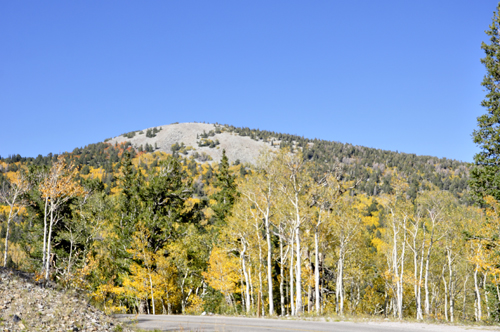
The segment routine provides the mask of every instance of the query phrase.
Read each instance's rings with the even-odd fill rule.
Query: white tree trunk
[[[337,271],[336,290],[337,312],[339,315],[343,316],[344,300],[343,278],[344,260],[343,248],[341,247],[341,251],[339,255],[338,266]]]
[[[13,203],[10,207],[10,210],[9,215],[7,220],[7,224],[5,240],[5,247],[3,267],[6,267],[7,265],[8,251],[8,243],[10,227],[10,223],[12,218],[13,207],[14,209]]]
[[[153,285],[151,276],[151,272],[149,271],[150,290],[152,299],[152,307],[153,315],[155,315],[155,302],[154,298]]]
[[[290,243],[291,248],[290,249],[290,262],[289,266],[290,278],[290,305],[291,315],[295,315],[296,313],[294,300],[295,302],[294,295],[294,263],[294,245],[293,234],[292,235]]]
[[[44,230],[43,247],[43,251],[42,256],[43,254],[42,263],[42,273],[43,273],[45,269],[46,253],[47,233],[47,214],[48,200],[48,196],[45,200],[44,215]]]
[[[243,245],[243,250],[241,254],[242,266],[243,271],[245,280],[246,290],[246,299],[245,297],[246,310],[247,314],[249,314],[251,309],[250,297],[249,280],[248,274],[246,269],[245,256],[246,250],[247,250],[245,241],[242,241]]]
[[[284,287],[284,281],[285,277],[284,270],[284,264],[283,245],[283,241],[281,235],[279,239],[280,251],[280,296],[281,312],[281,316],[285,316],[285,306]]]
[[[270,316],[274,315],[274,305],[273,291],[272,268],[272,248],[270,234],[269,219],[269,215],[270,211],[268,206],[267,211],[265,216],[265,220],[266,236],[268,250],[267,257],[267,268],[268,290],[269,313]]]
[[[315,282],[315,310],[318,315],[320,312],[320,282],[319,261],[319,241],[318,228],[316,228],[315,233],[315,272],[314,270],[315,276],[314,274]]]
[[[487,313],[487,318],[490,318],[490,310],[489,306],[488,293],[489,293],[486,288],[487,276],[487,272],[483,273],[484,278],[483,280],[483,284],[484,294],[485,302]]]
[[[296,233],[296,287],[296,315],[300,315],[302,312],[302,305],[301,272],[301,253],[300,234],[300,230],[297,226]]]
[[[455,289],[454,285],[455,283],[453,280],[453,270],[452,265],[451,250],[447,250],[448,265],[449,271],[449,317],[451,322],[454,322],[454,304],[455,300],[454,297]]]
[[[430,304],[429,293],[428,282],[430,254],[430,247],[426,258],[425,267],[425,277],[424,281],[425,301],[425,313],[427,317],[430,315]]]
[[[52,227],[54,223],[54,219],[53,214],[54,208],[51,204],[50,213],[50,220],[49,229],[47,237],[47,250],[45,266],[45,279],[47,280],[49,276],[50,264],[51,241]]]
[[[481,297],[479,289],[478,280],[477,276],[479,267],[477,264],[474,271],[474,280],[475,300],[475,315],[476,321],[481,321],[482,319],[481,299]]]

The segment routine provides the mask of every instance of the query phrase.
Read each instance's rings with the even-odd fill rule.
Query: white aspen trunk
[[[452,263],[451,254],[451,250],[447,250],[448,261],[449,273],[449,311],[450,321],[454,323],[454,289],[453,274]]]
[[[152,300],[152,307],[153,315],[155,315],[155,302],[154,298],[153,285],[151,276],[151,272],[149,273],[150,289]]]
[[[263,299],[262,295],[263,291],[262,271],[262,255],[260,245],[259,246],[259,269],[258,273],[259,281],[259,290],[258,295],[260,299],[260,305],[262,310],[262,314],[264,317],[264,306],[262,305]]]
[[[418,308],[419,304],[418,297],[418,279],[417,281],[418,275],[418,257],[416,247],[416,243],[415,238],[414,236],[413,242],[413,246],[412,251],[413,251],[414,271],[414,294],[416,306],[416,319],[419,320],[419,312]]]
[[[497,292],[497,298],[499,302],[500,300],[500,291],[497,280],[497,276],[495,275],[494,274],[495,279],[495,283]]]
[[[420,283],[418,271],[418,251],[416,247],[416,246],[415,236],[413,241],[414,245],[413,249],[414,263],[414,292],[416,307],[416,319],[418,320],[422,320],[423,318],[421,305],[420,288]]]
[[[241,254],[242,260],[241,258],[242,263],[242,267],[246,286],[246,299],[245,297],[246,310],[247,314],[249,314],[251,309],[250,304],[250,293],[249,286],[250,288],[248,274],[246,268],[245,258],[245,254],[247,249],[246,247],[246,243],[242,240],[243,246],[243,250]]]
[[[68,265],[66,275],[67,273],[68,278],[69,278],[71,266],[71,262],[73,249],[73,245],[74,241],[72,232],[70,230],[71,235],[70,246],[70,250],[68,260]]]
[[[344,299],[343,278],[343,273],[344,259],[343,248],[341,244],[341,251],[339,255],[338,265],[337,278],[336,286],[336,290],[337,308],[338,306],[337,313],[342,316],[343,316],[344,312],[343,313],[344,307]]]
[[[9,237],[10,223],[12,218],[12,214],[14,206],[14,204],[13,204],[10,206],[10,210],[7,222],[7,226],[5,240],[5,247],[3,267],[6,267],[7,263],[8,253],[8,241]],[[15,197],[13,200],[13,203],[15,202]]]
[[[45,200],[44,215],[44,234],[43,243],[43,247],[42,270],[42,275],[45,269],[46,254],[47,228],[47,212],[48,200],[48,196]]]
[[[274,315],[274,304],[273,291],[272,268],[272,248],[270,234],[269,219],[269,215],[270,211],[268,206],[266,213],[265,219],[266,237],[268,250],[267,257],[267,268],[268,290],[269,313],[270,316]]]
[[[51,241],[51,237],[53,222],[54,222],[53,218],[53,214],[54,208],[51,203],[50,214],[50,219],[49,230],[47,238],[47,251],[45,269],[45,279],[47,280],[49,276],[50,264],[50,259]]]
[[[312,303],[311,299],[312,293],[312,289],[310,285],[308,285],[308,294],[307,292],[308,299],[308,303],[307,308],[309,314],[311,311]]]
[[[442,280],[443,278],[444,290],[444,306],[445,320],[448,321],[449,321],[448,312],[448,289],[446,279],[444,275],[443,274]]]
[[[252,277],[252,273],[251,266],[249,266],[249,272],[250,285],[251,301],[251,306],[253,307],[255,305],[254,294],[253,284]]]
[[[314,273],[315,273],[314,277],[315,281],[315,310],[318,315],[320,312],[320,288],[319,290],[320,284],[319,262],[319,242],[318,227],[316,227],[315,232],[315,269]]]
[[[283,241],[281,236],[279,237],[280,253],[280,296],[281,312],[281,316],[285,316],[285,306],[284,287],[284,279],[285,277],[283,269],[284,269],[284,265],[283,246]]]
[[[301,285],[301,255],[300,234],[300,230],[297,226],[296,233],[296,268],[296,315],[300,315],[302,312],[302,292]]]
[[[399,285],[398,304],[398,313],[399,319],[403,319],[403,313],[402,309],[403,305],[403,301],[404,281],[404,263],[405,259],[406,239],[406,220],[405,218],[404,223],[403,241],[402,243],[401,264],[400,276],[399,281],[400,287]]]
[[[487,313],[487,318],[490,318],[490,311],[488,297],[488,293],[489,293],[486,288],[487,275],[486,271],[485,273],[483,273],[484,278],[483,280],[483,284],[484,294],[485,302]]]
[[[239,277],[240,277],[241,290],[240,295],[241,293],[241,302],[242,312],[244,311],[246,312],[247,305],[246,300],[246,291],[247,290],[243,289],[243,285],[246,285],[244,276],[244,272],[242,269],[241,273],[242,272]],[[197,292],[196,295],[198,295]],[[240,259],[241,261],[241,256]]]
[[[293,243],[294,243],[293,237],[293,233],[291,239],[290,243],[291,247],[290,254],[290,263],[289,267],[290,277],[290,305],[291,315],[295,315],[295,313],[294,290],[293,285],[294,287],[294,247]]]
[[[393,251],[392,255],[393,263],[393,270],[394,276],[396,283],[396,300],[393,304],[393,311],[394,317],[399,316],[400,300],[401,302],[400,295],[401,294],[400,287],[401,285],[398,264],[398,251],[397,253],[398,245],[398,241],[397,236],[399,232],[396,228],[395,221],[393,221]]]
[[[285,286],[285,290],[286,294],[285,295],[285,299],[289,299],[289,294],[290,288],[289,290],[290,285],[287,279]],[[290,308],[290,306],[289,305],[285,305],[286,311],[286,316],[291,315]]]
[[[323,293],[324,295],[323,288],[323,282],[324,282],[320,277],[320,282],[319,286],[320,290],[320,313],[323,314],[325,306],[325,301],[323,301],[322,296]],[[319,271],[321,271],[323,264],[323,256],[320,252],[319,254]]]
[[[429,294],[428,281],[430,254],[430,247],[426,258],[425,269],[424,289],[425,291],[425,313],[427,317],[430,315],[430,303]]]
[[[185,299],[185,295],[184,286],[187,275],[185,275],[182,281],[181,286],[181,311],[183,315],[185,312],[185,303],[186,305]]]
[[[479,267],[480,266],[476,265],[474,273],[474,279],[475,299],[475,315],[476,321],[481,321],[482,319],[481,301],[481,297],[479,289],[478,280],[477,275]]]

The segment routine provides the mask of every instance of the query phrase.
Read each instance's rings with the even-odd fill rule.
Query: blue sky
[[[470,161],[477,150],[470,136],[476,125],[476,117],[485,112],[480,105],[485,93],[480,84],[485,71],[479,60],[484,55],[480,47],[498,2],[489,0],[391,1],[193,1],[1,1],[0,9],[0,155],[20,154],[24,156],[63,152],[130,131],[175,122],[218,122],[390,150]]]

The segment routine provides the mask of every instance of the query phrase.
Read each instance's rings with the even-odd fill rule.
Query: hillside
[[[249,137],[240,136],[231,132],[225,131],[225,127],[213,124],[197,123],[180,123],[161,126],[128,133],[115,137],[105,142],[112,144],[130,142],[133,147],[138,150],[149,150],[160,151],[171,153],[181,150],[186,157],[194,156],[199,162],[210,161],[219,162],[222,156],[222,151],[224,148],[230,161],[240,160],[243,163],[255,163],[256,159],[263,148],[268,148],[271,146],[262,141],[253,140]]]
[[[390,192],[390,174],[386,174],[386,169],[394,169],[408,177],[410,187],[410,194],[413,198],[426,180],[442,190],[448,190],[458,197],[462,197],[467,188],[469,164],[455,160],[371,148],[333,141],[306,138],[295,135],[217,124],[195,123],[181,123],[149,128],[126,133],[106,140],[102,142],[75,149],[68,155],[86,175],[90,168],[100,168],[109,175],[117,170],[118,163],[124,150],[128,150],[134,156],[154,152],[175,153],[189,162],[214,164],[219,162],[224,148],[230,163],[253,164],[262,149],[277,148],[289,148],[295,151],[302,150],[304,159],[314,162],[317,174],[321,174],[332,168],[335,163],[340,163],[345,170],[345,178],[359,181],[357,191],[376,197],[380,192]],[[57,158],[57,154],[27,158],[17,155],[1,159],[4,165],[0,165],[0,169],[15,171],[20,163],[39,165],[49,165]],[[114,177],[107,175],[108,181],[114,187]],[[158,156],[153,156],[152,159],[158,160]]]
[[[481,313],[473,310],[483,298],[497,299],[494,275],[486,270],[474,280],[475,263],[471,258],[490,248],[498,248],[498,244],[477,242],[475,234],[498,234],[496,221],[486,217],[499,208],[494,201],[484,210],[471,204],[467,194],[468,165],[455,160],[388,151],[267,131],[223,125],[189,123],[162,126],[132,132],[62,154],[26,158],[14,156],[0,160],[0,186],[10,198],[21,192],[15,207],[5,194],[0,211],[0,238],[9,240],[0,244],[0,252],[8,252],[4,262],[9,266],[36,273],[63,286],[74,285],[80,288],[90,303],[108,312],[125,313],[174,313],[197,314],[204,312],[254,315],[260,306],[260,315],[295,315],[321,307],[324,313],[382,315],[414,316],[420,310],[410,293],[419,287],[431,287],[429,302],[435,304],[424,317],[441,317],[450,310],[442,303],[457,303],[463,320],[481,320]],[[273,147],[277,152],[258,168],[252,164],[262,149]],[[449,282],[445,273],[466,289],[463,293],[447,293]],[[300,304],[284,294],[295,288],[298,300],[307,290],[307,303]],[[486,268],[498,261],[496,253],[488,252],[484,262]],[[500,301],[487,308],[490,316],[500,308]],[[404,299],[393,290],[400,287],[404,279]],[[485,296],[472,296],[481,286]],[[414,275],[424,267],[427,271],[421,276]],[[218,161],[224,149],[229,156]],[[404,277],[393,277],[394,268]],[[421,277],[426,281],[411,285]],[[225,274],[223,281],[213,278]]]

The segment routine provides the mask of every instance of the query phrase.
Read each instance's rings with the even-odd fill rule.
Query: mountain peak
[[[177,123],[144,129],[123,134],[105,141],[112,144],[130,142],[134,148],[139,149],[161,151],[171,153],[176,151],[188,157],[192,156],[200,162],[208,161],[217,162],[221,160],[223,150],[226,150],[226,154],[230,162],[238,160],[242,163],[254,163],[263,149],[273,149],[270,143],[263,140],[256,140],[246,136],[241,136],[228,130],[225,125],[192,122],[190,123]]]

